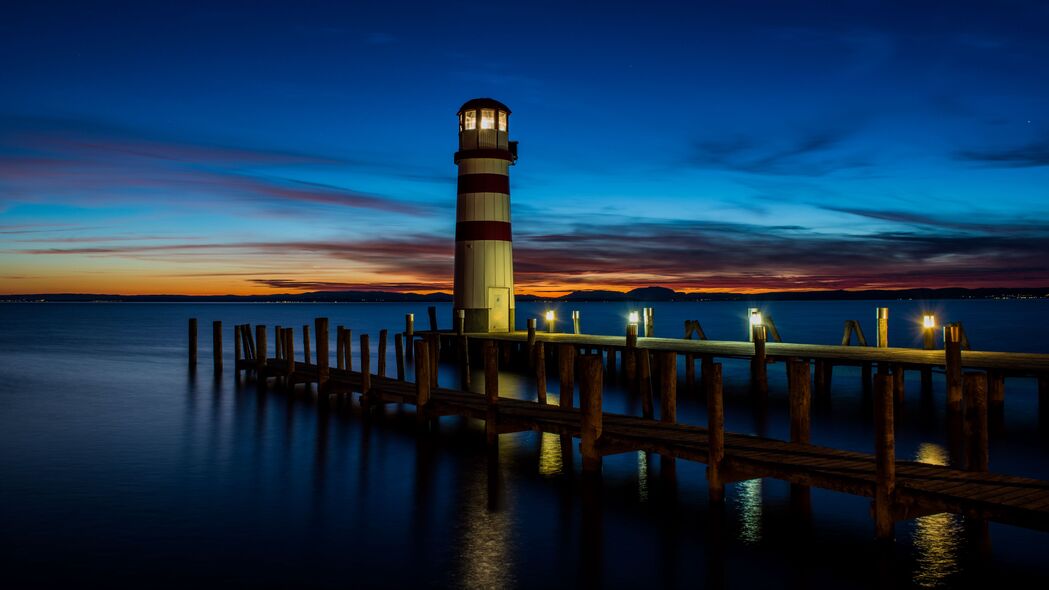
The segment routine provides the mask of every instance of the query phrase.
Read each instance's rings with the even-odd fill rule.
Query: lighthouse
[[[464,327],[467,332],[505,332],[514,330],[514,294],[509,185],[509,167],[517,160],[517,142],[508,140],[509,107],[491,98],[478,98],[465,102],[458,111],[459,144],[454,161],[458,168],[454,279],[453,325],[461,310],[464,317]]]

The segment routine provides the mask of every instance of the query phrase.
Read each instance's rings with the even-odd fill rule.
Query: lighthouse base
[[[464,309],[464,331],[470,333],[502,333],[513,331],[514,327],[514,309],[494,310],[486,308]],[[457,310],[453,310],[452,326],[457,324]]]

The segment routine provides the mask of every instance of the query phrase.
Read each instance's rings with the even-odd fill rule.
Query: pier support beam
[[[603,376],[602,365],[600,357],[587,355],[579,358],[580,372],[580,403],[582,412],[581,441],[582,466],[584,473],[591,474],[600,472],[602,463],[599,445],[603,427],[602,393],[603,385]]]
[[[790,422],[790,442],[809,444],[810,440],[811,401],[810,376],[810,363],[806,360],[791,359],[788,364],[788,387]]]
[[[197,362],[197,351],[198,337],[197,318],[190,318],[188,322],[188,365],[190,369],[195,369]]]
[[[722,503],[724,499],[724,482],[722,477],[724,457],[724,412],[722,382],[722,365],[718,363],[711,363],[709,368],[704,368],[703,378],[707,388],[708,440],[708,463],[707,468],[708,496],[710,503]]]
[[[894,537],[894,512],[896,479],[895,470],[895,455],[892,376],[880,374],[875,377],[874,396],[876,486],[873,510],[875,523],[875,537],[881,541],[891,541]]]
[[[415,355],[415,363],[414,367],[415,377],[416,407],[416,421],[418,427],[423,428],[428,423],[430,411],[430,396],[431,392],[429,374],[429,354],[427,348],[428,344],[423,340],[414,341]]]
[[[988,438],[988,386],[986,374],[979,372],[966,372],[964,376],[964,387],[966,432],[967,470],[979,472],[987,472],[989,467]]]
[[[571,344],[559,344],[557,349],[560,384],[560,407],[565,408],[569,408],[573,407],[574,383],[575,346]]]
[[[329,364],[330,360],[329,349],[329,319],[320,317],[314,319],[314,333],[316,353],[316,360],[318,376],[318,391],[319,395],[325,395],[328,391],[328,383],[330,376]]]
[[[386,360],[387,344],[388,330],[384,329],[380,329],[379,335],[377,357],[377,376],[385,378],[386,376]]]
[[[404,344],[403,333],[395,333],[394,339],[395,347],[396,373],[398,381],[405,381],[405,365]]]
[[[214,372],[216,376],[220,375],[223,369],[222,340],[222,321],[213,321],[213,360]]]
[[[547,404],[547,385],[546,366],[545,347],[543,341],[535,342],[533,349],[535,376],[537,395],[537,401],[542,404]]]
[[[638,363],[638,390],[641,400],[643,417],[650,419],[654,418],[654,414],[651,371],[651,355],[648,349],[639,348],[635,350]]]
[[[946,373],[946,403],[948,412],[959,412],[961,409],[963,380],[962,375],[960,329],[955,325],[944,326],[945,359]]]
[[[751,360],[751,384],[752,392],[758,395],[764,396],[768,394],[767,366],[766,347],[766,328],[762,325],[754,325],[752,328],[752,338],[754,346],[754,354]]]

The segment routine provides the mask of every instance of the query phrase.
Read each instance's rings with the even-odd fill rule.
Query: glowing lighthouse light
[[[514,329],[515,300],[514,293],[509,190],[509,167],[517,161],[517,142],[508,140],[508,118],[511,110],[501,102],[488,98],[478,98],[466,102],[459,109],[459,148],[454,158],[458,173],[453,319],[462,311],[465,332],[506,332]]]

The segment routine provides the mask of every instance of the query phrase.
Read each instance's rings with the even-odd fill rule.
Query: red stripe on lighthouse
[[[458,188],[457,190],[458,194],[487,192],[509,194],[509,176],[501,174],[479,173],[462,175],[458,176]]]
[[[456,241],[487,240],[512,241],[511,236],[511,224],[507,222],[495,221],[465,221],[456,223]]]

